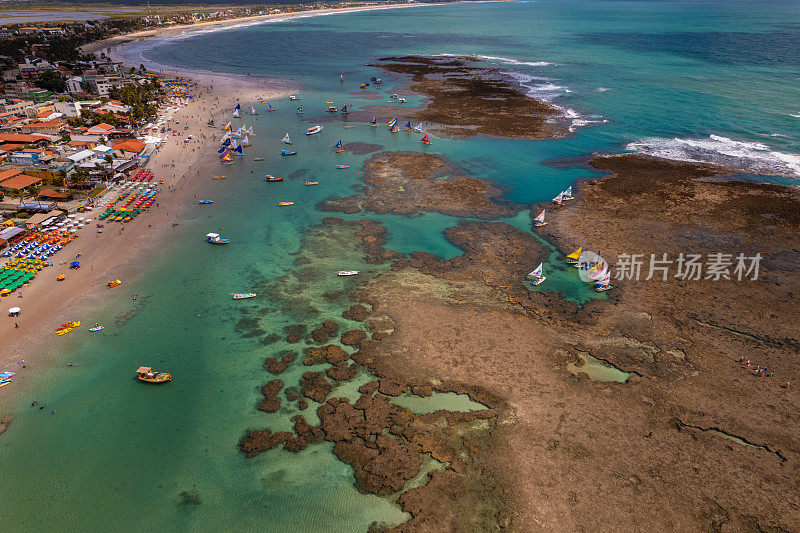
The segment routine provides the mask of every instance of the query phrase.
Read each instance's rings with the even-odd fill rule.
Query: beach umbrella
[[[22,310],[18,307],[13,307],[9,309],[9,313],[11,316],[15,316],[19,314],[21,311]]]

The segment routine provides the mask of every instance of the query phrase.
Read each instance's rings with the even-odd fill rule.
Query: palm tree
[[[104,157],[104,161],[108,164],[108,176],[113,177],[113,163],[114,159],[112,155],[107,153]]]

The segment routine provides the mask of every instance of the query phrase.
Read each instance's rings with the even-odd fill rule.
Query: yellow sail
[[[577,250],[567,256],[567,258],[576,260],[579,259],[582,252],[582,247],[579,247]]]
[[[228,152],[221,160],[225,162],[230,161],[231,161],[231,157],[229,153]]]

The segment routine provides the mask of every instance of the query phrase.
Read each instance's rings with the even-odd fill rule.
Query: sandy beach
[[[207,120],[212,116],[219,120],[236,105],[236,101],[252,102],[260,98],[279,98],[289,93],[286,89],[269,89],[269,80],[248,80],[223,76],[211,78],[211,85],[198,82],[191,93],[195,96],[182,106],[173,106],[168,116],[189,127],[182,133],[195,136],[186,144],[183,137],[167,132],[165,142],[146,167],[152,170],[156,180],[163,177],[165,183],[159,187],[157,205],[127,224],[107,223],[100,234],[95,233],[99,208],[83,216],[93,219],[93,223],[82,230],[79,237],[54,258],[54,264],[40,272],[33,283],[20,291],[22,298],[16,294],[2,299],[6,309],[17,305],[23,310],[19,318],[6,318],[0,322],[0,338],[4,339],[5,348],[0,355],[0,368],[16,372],[19,379],[48,361],[38,354],[50,352],[48,345],[65,340],[55,335],[54,329],[66,321],[81,320],[85,325],[67,336],[88,334],[88,313],[109,296],[116,297],[139,276],[146,275],[149,263],[163,246],[168,246],[171,240],[182,237],[181,222],[189,205],[195,202],[194,193],[220,167],[215,158],[220,130],[207,126]],[[15,381],[15,387],[8,389],[3,401],[24,390],[24,380]],[[68,264],[80,253],[80,270],[68,270]],[[124,284],[110,290],[105,283],[119,278]],[[68,278],[60,283],[55,279],[63,272]],[[121,191],[115,190],[109,192],[114,199]]]

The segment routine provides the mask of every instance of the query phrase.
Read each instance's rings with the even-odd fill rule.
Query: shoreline
[[[164,176],[164,184],[158,187],[158,207],[153,207],[126,224],[107,223],[102,234],[95,236],[93,226],[88,226],[76,241],[62,251],[54,264],[39,273],[34,283],[22,290],[23,298],[15,296],[3,298],[5,305],[22,307],[21,317],[0,322],[0,335],[5,341],[5,350],[0,356],[0,369],[16,372],[14,386],[8,387],[0,400],[0,412],[4,412],[27,387],[26,379],[37,367],[52,365],[54,342],[59,342],[53,328],[68,320],[81,320],[84,326],[65,336],[87,335],[92,313],[106,296],[120,298],[119,291],[126,292],[128,285],[147,273],[147,267],[162,247],[181,235],[184,221],[194,195],[208,180],[210,175],[217,167],[214,157],[218,135],[205,124],[209,114],[219,119],[222,112],[232,109],[237,101],[251,102],[260,97],[278,98],[288,95],[289,91],[270,90],[252,85],[232,87],[232,80],[223,78],[212,87],[198,82],[194,89],[194,98],[187,104],[173,111],[170,116],[189,126],[189,131],[195,138],[184,144],[185,137],[167,134],[163,145],[144,168],[152,169],[156,180]],[[70,261],[80,252],[80,270],[69,270],[57,261]],[[120,279],[124,282],[118,289],[109,289],[104,285],[110,279]],[[100,210],[95,210],[86,215],[96,224]],[[61,273],[68,274],[65,281],[57,283],[56,278]],[[25,368],[16,362],[25,360]],[[106,194],[119,195],[118,190]]]

